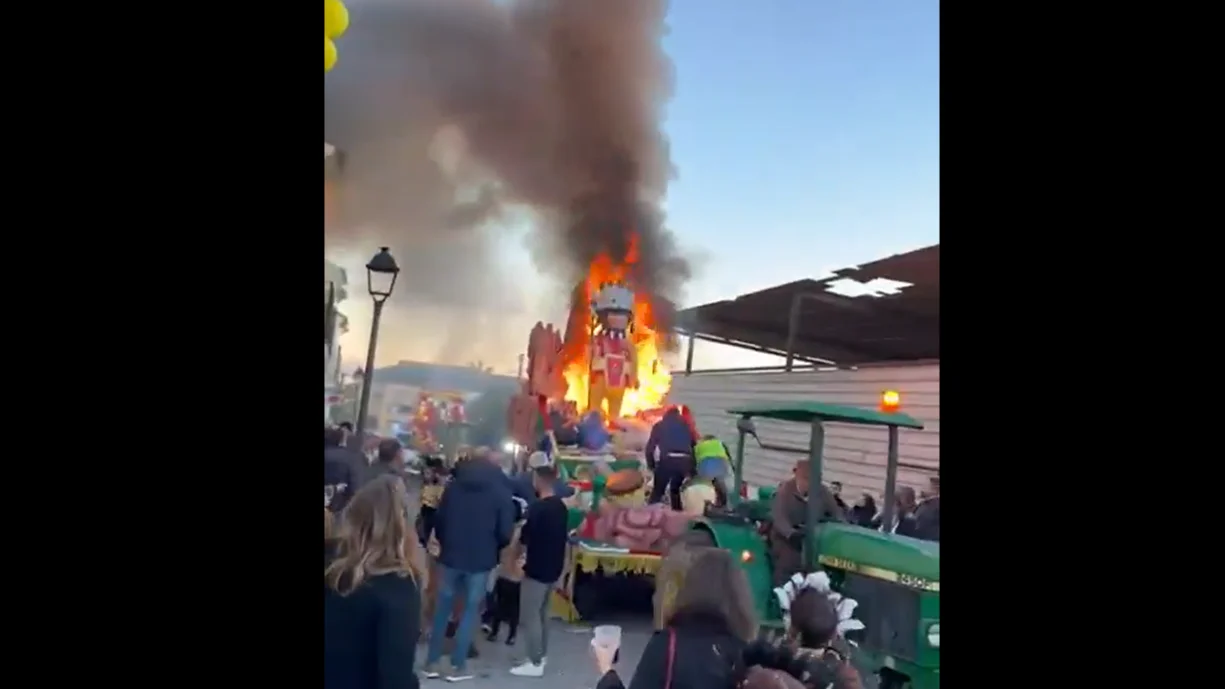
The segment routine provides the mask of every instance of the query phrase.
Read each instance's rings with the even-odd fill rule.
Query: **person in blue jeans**
[[[466,664],[479,613],[479,606],[485,595],[489,578],[498,561],[501,550],[509,544],[513,535],[515,508],[510,489],[502,470],[484,457],[477,457],[458,464],[434,514],[434,531],[440,547],[438,560],[441,567],[441,580],[433,618],[424,674],[426,678],[442,678],[454,682],[473,678]],[[441,663],[443,641],[456,597],[463,596],[464,610],[456,630],[449,667]]]

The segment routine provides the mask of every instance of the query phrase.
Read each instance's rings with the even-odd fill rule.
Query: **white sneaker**
[[[547,656],[542,656],[541,663],[540,662],[541,667],[543,667],[547,665]]]
[[[517,666],[510,669],[510,674],[522,677],[543,677],[544,671],[544,663],[536,664],[528,660]]]

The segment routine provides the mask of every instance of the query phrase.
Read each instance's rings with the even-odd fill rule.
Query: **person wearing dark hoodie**
[[[336,514],[344,509],[356,489],[355,470],[350,460],[350,453],[342,446],[343,438],[343,430],[328,427],[325,431],[325,453],[324,478],[325,508]]]
[[[684,482],[691,473],[695,462],[694,448],[698,439],[693,428],[684,418],[680,409],[674,405],[667,410],[664,415],[652,428],[644,449],[648,467],[654,472],[653,485],[648,502],[652,504],[661,502],[666,491],[669,497],[671,507],[675,510],[682,510],[681,489]]]
[[[758,635],[752,594],[744,571],[727,551],[709,549],[694,557],[685,573],[673,609],[664,613],[665,627],[654,634],[645,647],[627,689],[708,689],[733,686],[746,645]],[[626,685],[613,667],[618,649],[592,645],[591,652],[601,677],[596,689],[625,689]]]
[[[459,681],[473,678],[466,664],[482,601],[493,569],[497,566],[500,552],[512,541],[516,510],[504,473],[489,460],[474,458],[458,463],[434,515],[434,531],[440,547],[438,559],[442,577],[432,623],[424,677],[433,678],[445,676],[448,681]],[[457,596],[463,599],[463,614],[456,629],[450,667],[442,667],[441,660],[447,626]]]

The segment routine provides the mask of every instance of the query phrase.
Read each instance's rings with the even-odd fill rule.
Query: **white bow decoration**
[[[791,622],[790,611],[792,603],[804,590],[813,589],[825,595],[836,607],[839,620],[837,630],[838,636],[844,636],[846,632],[865,629],[863,621],[852,618],[858,603],[854,599],[846,598],[832,590],[829,576],[823,570],[803,575],[797,573],[783,585],[775,588],[774,592],[778,600],[785,624],[789,627]]]

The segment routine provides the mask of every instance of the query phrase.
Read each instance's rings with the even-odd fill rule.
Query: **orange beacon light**
[[[882,411],[887,412],[896,412],[900,407],[900,394],[896,391],[892,390],[888,390],[882,393],[880,406]]]

